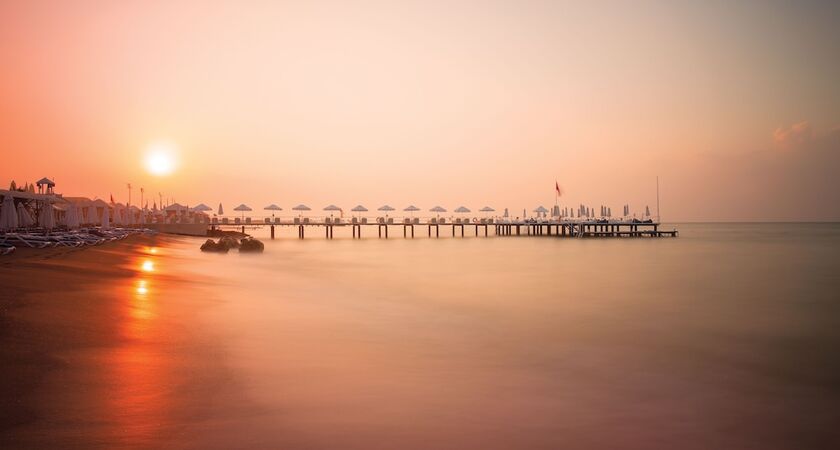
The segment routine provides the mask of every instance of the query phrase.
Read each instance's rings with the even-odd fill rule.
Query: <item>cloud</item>
[[[814,140],[814,133],[811,124],[807,121],[803,121],[784,128],[777,128],[772,135],[774,143],[778,146],[785,149],[796,149],[808,146]]]

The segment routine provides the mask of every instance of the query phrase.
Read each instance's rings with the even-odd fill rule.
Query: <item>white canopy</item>
[[[9,195],[5,195],[0,212],[0,229],[7,230],[18,228],[18,218],[14,203],[13,197]]]
[[[68,228],[72,229],[74,228],[78,228],[80,223],[79,216],[79,209],[75,204],[71,203],[65,215],[65,224]]]

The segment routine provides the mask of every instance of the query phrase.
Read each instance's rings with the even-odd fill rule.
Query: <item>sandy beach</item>
[[[152,289],[151,282],[140,278],[151,262],[158,263],[170,237],[131,236],[122,241],[79,250],[58,248],[41,250],[24,249],[0,261],[0,367],[16,369],[0,371],[0,448],[108,448],[118,446],[156,447],[182,429],[187,417],[192,424],[205,418],[206,403],[225,394],[225,375],[219,368],[217,355],[207,357],[217,349],[212,341],[203,341],[188,329],[190,314],[155,321],[153,326],[143,322],[161,313],[136,302],[131,296],[140,296]],[[158,285],[162,282],[171,289],[179,287],[181,280],[155,275]],[[186,307],[197,306],[188,300]]]

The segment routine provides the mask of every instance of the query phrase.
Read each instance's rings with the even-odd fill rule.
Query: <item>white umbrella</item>
[[[42,207],[41,205],[38,221],[40,227],[47,229],[51,229],[55,227],[55,217],[54,210],[51,203],[47,202],[43,202]]]
[[[24,207],[23,203],[19,203],[17,206],[18,226],[23,227],[29,227],[35,224],[35,220],[34,219],[28,210]]]
[[[307,206],[303,204],[300,204],[296,206],[291,209],[299,212],[299,216],[302,216],[302,212],[305,211],[309,211],[312,209]]]
[[[101,228],[104,229],[109,229],[110,227],[110,209],[106,206],[107,207],[103,207],[103,211],[101,223]]]
[[[420,211],[420,209],[413,205],[411,205],[407,207],[402,211],[409,212],[411,217],[413,218],[413,212],[418,211]]]
[[[382,211],[386,212],[385,216],[387,217],[388,215],[387,213],[395,210],[394,208],[388,205],[385,205],[377,209],[380,211]]]
[[[7,230],[11,230],[18,227],[18,217],[14,202],[14,198],[7,194],[4,198],[2,205],[2,210],[0,210],[0,229]]]
[[[252,211],[252,209],[246,205],[245,204],[241,204],[233,209],[236,211],[242,212],[242,217],[244,220],[244,212],[248,211]]]

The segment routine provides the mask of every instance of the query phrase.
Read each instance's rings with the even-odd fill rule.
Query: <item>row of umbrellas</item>
[[[240,212],[254,211],[252,208],[244,204],[240,204],[232,210]],[[192,209],[203,212],[212,211],[213,209],[202,203]],[[290,209],[300,212],[312,210],[304,204],[300,204]],[[377,208],[378,211],[387,212],[395,211],[396,209],[387,204]],[[350,210],[353,212],[366,212],[370,210],[362,205],[357,205]],[[414,205],[410,205],[402,210],[406,212],[413,213],[422,210]],[[339,207],[331,204],[322,209],[326,211],[334,212],[343,210]],[[274,203],[263,208],[264,210],[277,211],[283,210]],[[428,211],[438,213],[448,212],[446,209],[440,206],[435,206]],[[461,205],[453,211],[456,213],[469,213],[471,210]],[[486,205],[478,211],[483,212],[493,212],[496,210]],[[224,215],[224,210],[222,204],[219,204],[218,215]],[[548,211],[541,206],[537,211]]]

